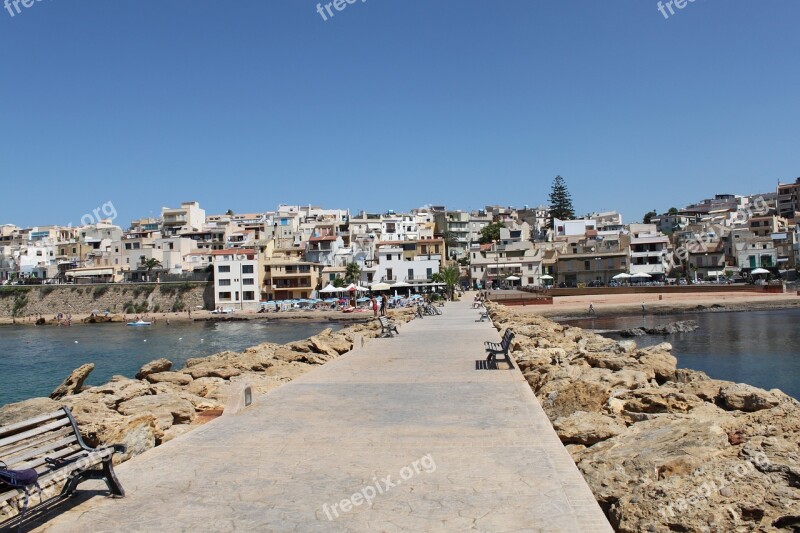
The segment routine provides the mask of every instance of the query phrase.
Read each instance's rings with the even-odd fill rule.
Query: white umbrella
[[[521,278],[512,275],[505,278],[508,281],[519,281]]]
[[[611,278],[615,280],[622,279],[627,279],[632,277],[632,276],[626,273],[621,273],[616,275]]]
[[[752,271],[751,272],[752,275],[769,274],[770,274],[770,271],[763,268],[757,268]]]
[[[391,286],[394,288],[403,287],[409,287],[413,286],[405,282],[400,281],[395,283]]]
[[[391,286],[386,283],[379,282],[372,284],[370,288],[373,291],[381,291],[390,290]]]
[[[548,275],[544,275],[540,276],[540,279],[545,280],[553,280],[554,278],[552,276]]]
[[[357,291],[363,292],[367,292],[371,289],[361,286],[357,285],[356,288]]]
[[[644,272],[640,272],[630,277],[635,278],[649,278],[653,277],[651,275]]]

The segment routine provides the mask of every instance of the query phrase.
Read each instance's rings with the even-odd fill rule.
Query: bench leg
[[[124,490],[118,480],[113,469],[113,463],[110,457],[109,459],[103,461],[103,469],[102,471],[104,479],[112,495],[120,498],[125,496]]]

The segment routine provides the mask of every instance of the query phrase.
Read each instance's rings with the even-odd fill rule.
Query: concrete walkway
[[[56,516],[39,529],[47,532],[162,531],[521,531],[607,532],[612,530],[519,370],[476,370],[475,361],[484,357],[482,341],[500,339],[490,322],[475,323],[478,312],[468,302],[448,303],[443,315],[413,321],[401,328],[399,337],[369,341],[366,345],[258,399],[258,403],[233,417],[223,417],[120,466],[116,471],[129,496],[118,501],[95,496]]]

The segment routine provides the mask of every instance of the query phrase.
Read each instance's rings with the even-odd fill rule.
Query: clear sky
[[[111,200],[122,224],[187,200],[198,200],[208,213],[267,211],[283,202],[372,211],[404,210],[430,203],[457,209],[474,209],[490,204],[521,206],[545,203],[554,175],[564,175],[579,213],[618,208],[629,222],[651,209],[661,211],[725,192],[746,194],[767,191],[800,175],[800,3],[796,0],[696,0],[666,19],[653,0],[358,0],[324,21],[312,0],[188,0],[128,1],[45,0],[0,13],[0,223],[31,225],[79,223],[83,215]]]

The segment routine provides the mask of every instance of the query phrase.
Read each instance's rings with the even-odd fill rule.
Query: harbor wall
[[[103,312],[108,311],[112,314],[141,314],[147,312],[183,312],[200,308],[207,309],[213,308],[213,286],[205,282],[180,282],[178,283],[143,283],[23,286],[0,287],[0,318],[22,318],[40,314],[49,319],[58,313],[71,314],[87,314],[97,310]]]

